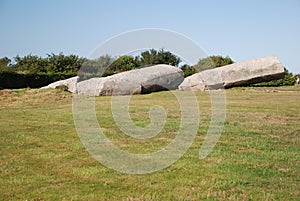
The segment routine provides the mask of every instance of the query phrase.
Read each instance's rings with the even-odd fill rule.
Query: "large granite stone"
[[[77,75],[76,77],[72,77],[68,79],[58,81],[50,84],[44,87],[42,87],[42,89],[49,88],[56,88],[58,86],[63,85],[67,86],[69,91],[73,93],[76,93],[76,89],[75,84],[76,84],[79,77]]]
[[[169,65],[160,64],[154,66],[133,70],[120,73],[106,77],[94,78],[77,83],[76,88],[77,93],[93,96],[122,95],[149,93],[157,91],[166,90],[172,90],[177,89],[179,85],[184,79],[182,70]]]
[[[251,84],[283,78],[285,74],[284,68],[277,58],[277,57],[272,56],[240,62],[232,64],[217,68],[206,70],[195,74],[188,77],[177,87],[181,90],[200,90],[202,91],[206,89],[216,89],[229,88],[234,86],[238,86]]]

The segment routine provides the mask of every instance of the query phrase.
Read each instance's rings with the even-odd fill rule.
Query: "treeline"
[[[38,88],[49,84],[58,80],[65,79],[76,76],[78,71],[83,63],[85,59],[77,56],[73,55],[66,56],[61,53],[58,55],[52,54],[48,54],[46,58],[39,57],[34,55],[29,55],[22,57],[16,56],[13,61],[6,57],[0,59],[0,88],[24,88],[28,87],[33,88]]]
[[[81,68],[79,74],[81,79],[86,79],[90,77],[100,76],[103,77],[107,76],[126,71],[148,66],[159,64],[166,64],[178,67],[181,61],[179,57],[176,56],[170,52],[162,49],[158,51],[153,49],[142,52],[139,56],[135,56],[135,57],[127,55],[121,56],[117,58],[114,58],[108,55],[101,56],[95,60],[88,60],[86,59]]]
[[[81,80],[88,79],[92,77],[107,76],[114,74],[147,66],[158,64],[166,64],[178,67],[182,69],[185,77],[201,71],[234,63],[234,62],[230,57],[212,56],[200,59],[195,65],[191,66],[184,64],[180,66],[181,60],[180,58],[168,51],[162,49],[158,51],[153,49],[143,52],[139,55],[134,57],[127,55],[121,56],[117,58],[109,55],[104,55],[92,60],[74,55],[54,54],[49,54],[44,58],[30,54],[23,57],[17,56],[12,60],[6,57],[0,59],[0,88],[24,88],[28,87],[33,88],[38,88],[59,80],[66,79],[74,76],[79,75]],[[254,86],[269,86],[292,85],[296,82],[292,74],[286,71],[286,78],[256,85]]]
[[[86,79],[97,76],[107,76],[121,72],[139,68],[142,66],[148,66],[158,64],[167,64],[179,67],[178,66],[181,61],[180,58],[168,51],[162,49],[158,51],[153,49],[151,50],[142,52],[140,55],[135,57],[126,55],[116,58],[109,55],[103,55],[96,59],[92,60],[74,55],[64,55],[63,53],[57,54],[49,54],[44,58],[34,55],[29,54],[29,55],[23,57],[17,56],[12,60],[6,57],[0,59],[0,88],[27,88],[25,87],[36,88],[41,87],[62,79],[66,79],[80,74],[80,79]]]

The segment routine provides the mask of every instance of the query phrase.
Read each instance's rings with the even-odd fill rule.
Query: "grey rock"
[[[171,90],[177,89],[179,85],[184,79],[182,70],[169,65],[160,64],[154,66],[133,70],[120,73],[106,77],[94,78],[77,83],[77,93],[93,96],[122,95],[137,94],[149,93],[157,91],[166,90],[164,89]]]
[[[300,84],[300,75],[297,75],[296,78],[296,84]]]
[[[58,81],[50,84],[46,86],[41,88],[41,89],[52,88],[56,88],[58,86],[63,85],[67,86],[69,91],[73,93],[77,92],[76,91],[76,89],[75,84],[76,84],[79,77],[77,75],[76,77],[72,77],[68,79]]]
[[[198,90],[202,91],[206,89],[218,89],[229,88],[235,86],[239,86],[249,84],[253,84],[266,81],[283,78],[285,74],[284,68],[280,62],[276,57],[272,56],[240,62],[232,64],[217,68],[206,70],[195,74],[188,77],[182,82],[178,88],[181,90],[191,90],[195,91]]]
[[[201,74],[202,73],[197,73],[195,74],[194,74],[185,78],[183,82],[178,86],[179,90],[188,91],[204,91],[206,87],[206,85],[203,80]]]

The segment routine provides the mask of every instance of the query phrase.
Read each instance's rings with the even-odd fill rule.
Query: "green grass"
[[[0,91],[0,195],[0,200],[298,200],[300,196],[300,148],[299,144],[300,130],[300,86],[296,87],[266,88],[239,88],[226,91],[227,99],[227,116],[224,129],[218,143],[211,154],[203,160],[198,160],[198,153],[209,125],[210,117],[210,101],[208,92],[196,92],[201,112],[201,121],[197,137],[192,145],[183,157],[168,168],[154,173],[143,175],[132,175],[120,173],[107,168],[91,157],[82,144],[75,130],[72,113],[72,95],[61,90],[37,90],[29,89]],[[150,107],[157,104],[162,105],[168,113],[168,119],[165,127],[160,134],[149,140],[140,140],[132,139],[121,133],[114,123],[110,108],[110,97],[96,97],[96,110],[99,123],[104,129],[105,134],[118,146],[125,150],[138,153],[149,153],[160,149],[167,145],[174,137],[178,128],[180,113],[176,99],[170,92],[160,92],[147,95],[139,95],[133,96],[130,105],[131,115],[136,124],[143,126],[149,124],[148,112]]]

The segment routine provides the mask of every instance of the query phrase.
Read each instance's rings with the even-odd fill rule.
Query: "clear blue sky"
[[[6,56],[11,58],[17,55],[23,56],[29,54],[45,57],[47,53],[52,53],[76,54],[80,56],[87,57],[94,48],[104,41],[116,35],[133,29],[150,28],[163,28],[181,33],[195,41],[210,55],[230,56],[233,60],[238,61],[267,56],[274,55],[293,73],[300,73],[300,0],[204,0],[112,0],[47,0],[0,0],[0,21],[1,25],[0,50],[0,57]]]

